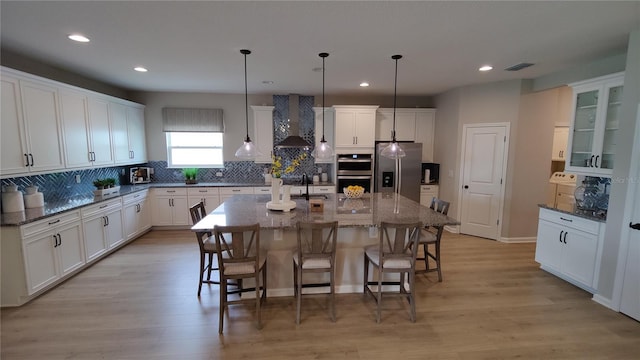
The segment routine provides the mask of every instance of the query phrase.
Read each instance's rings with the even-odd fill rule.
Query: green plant
[[[185,168],[181,170],[183,171],[182,172],[185,177],[186,180],[195,180],[197,175],[198,169],[196,168]]]
[[[106,185],[105,180],[99,179],[97,179],[93,181],[93,185],[97,188],[100,189],[104,187]]]
[[[103,181],[110,187],[114,187],[116,183],[116,179],[114,178],[107,178]]]

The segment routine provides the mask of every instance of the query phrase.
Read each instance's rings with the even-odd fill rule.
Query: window
[[[166,132],[168,167],[173,167],[180,168],[191,167],[210,168],[223,166],[223,133],[219,132]]]

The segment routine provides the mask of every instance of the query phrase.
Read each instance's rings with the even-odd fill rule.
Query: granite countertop
[[[307,201],[303,199],[295,199],[296,208],[288,212],[270,210],[266,208],[266,203],[270,201],[270,195],[236,195],[223,203],[200,222],[191,228],[195,231],[212,229],[214,225],[242,225],[258,223],[265,229],[293,229],[299,221],[338,221],[340,227],[364,227],[379,226],[382,221],[391,222],[410,222],[419,221],[426,225],[457,225],[459,222],[407,198],[391,193],[375,193],[366,195],[359,199],[348,199],[342,194],[328,194],[323,198],[324,208],[322,212],[311,212]]]
[[[3,213],[0,218],[0,226],[19,226],[69,211],[77,209],[104,201],[110,200],[136,192],[152,188],[181,187],[249,187],[271,186],[263,183],[206,183],[188,184],[182,183],[154,183],[131,185],[121,185],[118,194],[103,197],[99,196],[95,196],[91,193],[73,196],[62,201],[53,202],[45,200],[45,207],[25,209],[25,211],[9,213]],[[334,186],[334,183],[325,183],[309,184],[317,186]]]
[[[548,206],[549,205],[543,204],[539,204],[537,205],[541,208],[550,210],[555,211],[566,214],[583,218],[599,222],[606,223],[606,214],[604,217],[595,215],[582,213],[578,211],[567,211]]]

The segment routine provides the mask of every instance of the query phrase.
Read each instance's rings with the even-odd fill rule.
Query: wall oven
[[[372,154],[338,154],[337,157],[336,176],[337,180],[337,193],[343,193],[343,188],[352,185],[358,185],[364,187],[366,193],[370,193],[373,188],[373,158]]]

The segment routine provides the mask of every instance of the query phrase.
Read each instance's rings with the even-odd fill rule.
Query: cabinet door
[[[127,107],[127,125],[129,149],[131,152],[131,163],[140,163],[148,161],[147,160],[144,118],[144,109],[136,107]]]
[[[376,131],[375,140],[380,141],[391,141],[392,132],[393,126],[393,112],[386,109],[379,109],[376,113]]]
[[[355,118],[355,122],[354,126],[355,128],[356,146],[359,147],[369,147],[373,148],[375,144],[375,110],[360,110],[356,111]]]
[[[570,166],[574,167],[585,168],[590,167],[591,161],[593,157],[593,148],[596,125],[598,99],[600,94],[599,86],[591,89],[576,93],[574,101],[575,102],[571,151]]]
[[[433,154],[434,150],[435,115],[435,110],[431,109],[422,109],[416,113],[416,131],[415,142],[422,143],[422,162],[433,162],[434,158]]]
[[[0,154],[0,165],[2,170],[2,174],[8,174],[25,173],[29,171],[27,165],[28,159],[24,157],[28,152],[24,125],[22,115],[22,108],[20,94],[19,84],[18,80],[2,74],[1,85],[2,83],[1,94],[0,140],[2,147]]]
[[[556,127],[554,130],[552,158],[553,161],[565,161],[566,157],[567,144],[568,140],[569,132],[569,127]]]
[[[564,248],[562,254],[562,272],[574,279],[590,287],[593,285],[598,236],[570,228],[566,229],[566,238],[563,234],[563,240]]]
[[[27,285],[27,292],[30,295],[59,279],[57,268],[56,249],[55,247],[57,240],[54,236],[55,233],[47,232],[47,233],[24,239],[23,248]]]
[[[254,135],[251,140],[254,141],[257,148],[262,155],[255,158],[255,163],[271,163],[273,150],[273,106],[252,106],[254,123]]]
[[[110,249],[120,244],[125,240],[121,209],[118,209],[105,215],[107,219],[107,225],[105,228],[105,237],[107,245]]]
[[[336,148],[341,147],[350,147],[354,146],[356,141],[355,138],[356,134],[355,133],[356,113],[352,110],[336,110],[335,115],[335,144]]]
[[[313,108],[315,115],[315,147],[319,147],[322,137],[324,129],[324,134],[325,140],[330,147],[335,150],[334,131],[335,126],[334,115],[333,109],[329,108],[324,108],[324,121],[323,118],[323,107],[315,107]],[[331,159],[322,160],[314,159],[315,163],[334,163],[336,158],[329,158]]]
[[[80,93],[68,90],[61,90],[59,94],[60,98],[60,107],[61,121],[63,126],[65,157],[67,168],[89,167],[93,158],[91,153],[87,111],[87,99],[85,95]]]
[[[107,101],[93,98],[88,99],[89,126],[90,132],[91,147],[93,154],[93,166],[103,166],[110,165],[114,163],[112,152],[112,146],[109,125],[109,114],[108,109],[109,105]]]
[[[153,201],[152,218],[152,224],[158,226],[169,225],[173,225],[173,209],[171,205],[173,198],[170,196],[156,196]]]
[[[173,220],[172,225],[188,225],[190,222],[190,216],[189,209],[187,201],[187,197],[174,197],[172,200],[172,210]]]
[[[128,163],[131,161],[129,148],[127,124],[127,107],[121,104],[111,102],[109,105],[109,117],[111,132],[111,139],[113,146],[113,154],[115,163],[119,164],[122,163]]]
[[[139,221],[139,214],[140,210],[139,207],[139,203],[130,203],[132,204],[125,205],[123,209],[124,219],[124,233],[126,239],[130,239],[134,237],[138,233]]]
[[[61,144],[58,117],[58,97],[56,88],[43,84],[24,81],[20,81],[20,86],[22,94],[23,112],[26,128],[28,146],[32,157],[32,164],[29,171],[41,171],[63,169],[64,167]]]
[[[149,207],[150,201],[147,197],[146,199],[140,201],[138,205],[139,205],[138,210],[138,231],[141,232],[146,230],[151,227],[151,216]]]
[[[80,222],[78,221],[71,224],[59,227],[57,230],[60,244],[57,248],[60,260],[60,276],[64,276],[68,273],[81,267],[85,264],[85,259],[83,239]]]
[[[601,157],[601,161],[598,161],[597,166],[602,169],[607,169],[612,171],[614,163],[614,159],[616,151],[616,136],[619,126],[619,111],[622,99],[623,88],[622,84],[617,86],[607,87],[606,86],[605,91],[607,101],[605,105],[604,124]]]
[[[84,220],[83,221],[84,241],[85,251],[87,262],[92,261],[106,251],[107,247],[105,240],[104,231],[106,220],[103,216],[99,216]]]
[[[545,220],[539,220],[535,257],[535,261],[556,271],[561,271],[562,255],[563,245],[562,238],[564,234],[564,227]]]

